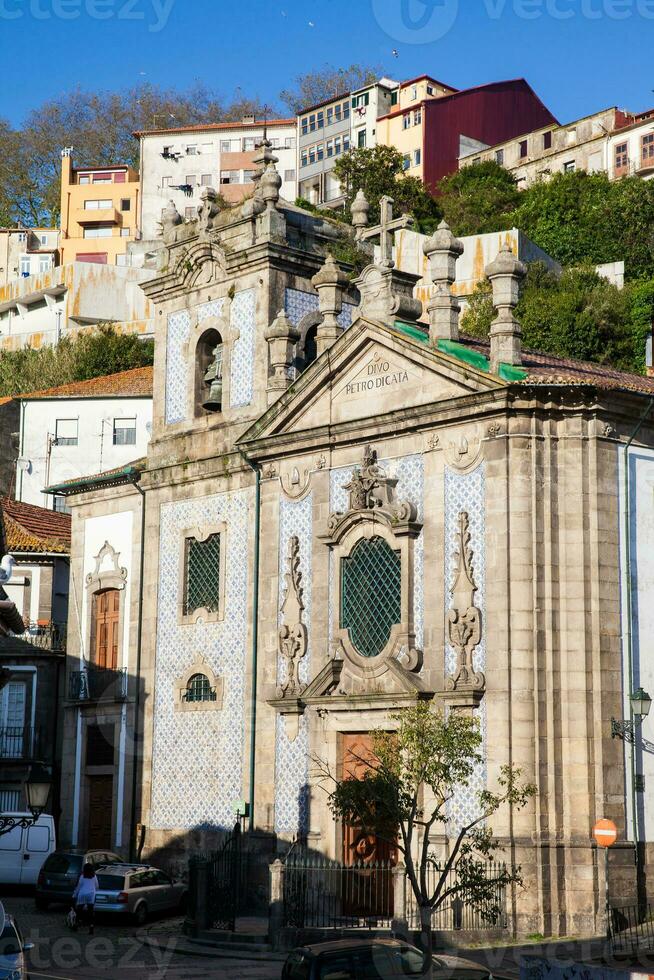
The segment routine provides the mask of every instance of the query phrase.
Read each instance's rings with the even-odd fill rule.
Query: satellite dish
[[[17,461],[18,468],[23,472],[31,473],[32,467],[31,460],[23,457],[19,457]]]

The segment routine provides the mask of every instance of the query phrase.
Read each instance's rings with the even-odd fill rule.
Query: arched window
[[[314,325],[307,331],[304,344],[304,368],[308,367],[317,357],[317,337],[318,325]]]
[[[389,640],[392,627],[401,622],[401,556],[380,536],[357,541],[348,557],[341,560],[341,628],[348,629],[352,644],[361,656],[373,658],[381,653]]]
[[[214,329],[210,329],[201,336],[196,347],[195,370],[195,413],[197,417],[207,412],[218,412],[222,411],[223,390],[222,386],[223,374],[223,342],[220,333]]]
[[[91,659],[95,666],[105,669],[116,670],[118,665],[119,632],[120,612],[120,590],[112,588],[93,593],[92,610],[91,639]]]
[[[216,702],[216,693],[215,689],[211,687],[208,677],[204,674],[200,673],[195,673],[189,679],[185,690],[183,693],[183,700],[190,703],[203,702]]]

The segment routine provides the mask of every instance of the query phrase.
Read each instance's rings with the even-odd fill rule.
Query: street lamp
[[[31,767],[29,775],[25,785],[28,805],[31,816],[17,817],[9,815],[0,815],[0,836],[9,832],[15,828],[27,828],[34,825],[46,808],[52,784],[52,778],[50,770],[40,763],[34,763]]]
[[[630,695],[630,700],[632,720],[627,720],[619,721],[612,717],[611,724],[611,734],[612,738],[619,737],[630,743],[635,742],[635,725],[640,726],[649,713],[652,703],[652,698],[641,686]]]

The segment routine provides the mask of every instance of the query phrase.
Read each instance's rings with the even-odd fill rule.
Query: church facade
[[[499,813],[492,826],[509,860],[521,865],[526,887],[509,896],[517,933],[594,933],[603,917],[603,874],[590,835],[599,816],[616,820],[622,842],[611,856],[611,893],[616,900],[634,895],[634,842],[646,875],[652,831],[644,792],[631,793],[636,775],[647,777],[651,761],[640,745],[612,737],[612,718],[628,718],[630,691],[650,683],[646,658],[648,576],[651,563],[645,544],[654,516],[649,474],[654,475],[654,383],[647,379],[522,351],[514,311],[523,266],[506,250],[489,269],[498,312],[489,343],[460,339],[452,285],[459,244],[444,226],[425,245],[435,289],[428,330],[417,322],[422,305],[412,297],[416,278],[392,267],[392,232],[405,224],[384,201],[381,227],[369,228],[365,199],[355,202],[351,232],[361,248],[378,237],[381,254],[357,275],[333,258],[344,245],[338,226],[281,201],[274,160],[265,146],[253,198],[222,212],[209,189],[194,223],[167,212],[158,275],[143,287],[156,312],[154,422],[148,457],[130,468],[53,489],[68,495],[73,514],[74,607],[69,626],[71,670],[92,669],[95,596],[113,589],[119,625],[116,664],[133,682],[126,697],[79,700],[67,708],[62,841],[89,843],[92,778],[113,779],[114,791],[103,842],[182,863],[196,847],[209,847],[247,805],[252,836],[264,847],[301,838],[316,850],[349,864],[360,841],[331,818],[318,763],[341,773],[349,752],[367,750],[373,730],[392,727],[394,713],[419,699],[477,716],[483,736],[482,757],[469,787],[459,787],[450,806],[450,823],[432,839],[434,854],[446,855],[449,832],[475,811],[477,790],[494,787],[502,764],[516,764],[539,791],[525,810]],[[100,718],[111,747],[101,772],[88,758],[90,729]],[[381,856],[371,838],[366,857]]]

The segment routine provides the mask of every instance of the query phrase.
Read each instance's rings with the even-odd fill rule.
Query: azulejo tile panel
[[[319,299],[317,294],[289,288],[285,289],[285,310],[291,322],[297,327],[307,314],[317,311],[319,307]],[[353,313],[356,308],[354,304],[343,303],[342,310],[337,319],[343,329],[347,329],[353,323]]]
[[[415,504],[418,512],[418,521],[424,521],[424,459],[421,453],[403,457],[384,459],[378,461],[388,476],[398,480],[395,493],[398,501],[407,500]],[[421,532],[414,549],[414,619],[417,649],[421,649],[424,641],[424,532]],[[334,468],[330,473],[330,513],[347,510],[348,496],[344,488],[351,478],[353,467]],[[333,588],[333,570],[330,564],[329,595],[329,606],[328,613],[330,642],[333,636],[335,608],[335,598],[332,594]]]
[[[208,318],[213,317],[221,317],[223,310],[225,301],[224,297],[216,300],[203,304],[197,306],[196,310],[197,314],[197,318],[199,323]]]
[[[255,316],[256,298],[254,288],[235,293],[231,306],[230,323],[232,331],[238,332],[238,339],[232,344],[230,367],[230,406],[234,408],[245,407],[251,403],[253,396],[255,350]]]
[[[191,316],[189,310],[183,310],[168,315],[166,349],[166,377],[165,418],[167,424],[174,424],[186,419],[188,394],[187,387],[187,367],[185,349],[189,339]]]
[[[445,511],[444,573],[445,577],[445,616],[450,606],[451,596],[450,590],[454,581],[457,525],[460,512],[464,511],[468,514],[474,578],[477,589],[474,600],[482,615],[482,638],[475,652],[474,659],[474,669],[484,671],[486,666],[485,636],[483,630],[485,619],[485,577],[486,507],[485,466],[483,463],[470,473],[460,474],[446,466],[444,479]],[[456,830],[466,822],[476,817],[479,811],[477,793],[485,788],[487,776],[486,755],[486,705],[484,699],[477,712],[483,739],[480,753],[484,759],[476,768],[467,787],[458,787],[450,804],[449,818],[452,829]],[[446,641],[445,658],[445,668],[448,675],[456,670],[456,652]]]
[[[279,833],[304,833],[307,828],[307,798],[309,751],[308,731],[303,719],[294,742],[289,740],[283,719],[278,716],[276,734],[275,804],[275,830]],[[282,494],[280,498],[279,543],[279,626],[282,622],[281,607],[284,597],[290,538],[296,536],[299,541],[300,570],[302,574],[303,601],[304,605],[303,620],[307,627],[308,637],[307,653],[300,663],[298,673],[301,683],[307,683],[310,678],[311,642],[313,510],[313,495],[310,491],[301,501],[290,500]],[[283,658],[278,657],[278,678],[281,683],[286,679],[286,666]]]
[[[160,513],[159,582],[154,702],[154,739],[153,743],[151,824],[154,829],[186,829],[205,826],[227,828],[233,824],[233,803],[242,798],[245,715],[245,683],[248,624],[248,561],[253,493],[246,490],[163,504]],[[178,624],[178,613],[183,530],[191,527],[224,523],[226,527],[225,619],[219,623]],[[222,710],[183,712],[174,710],[175,683],[200,655],[225,684]]]

